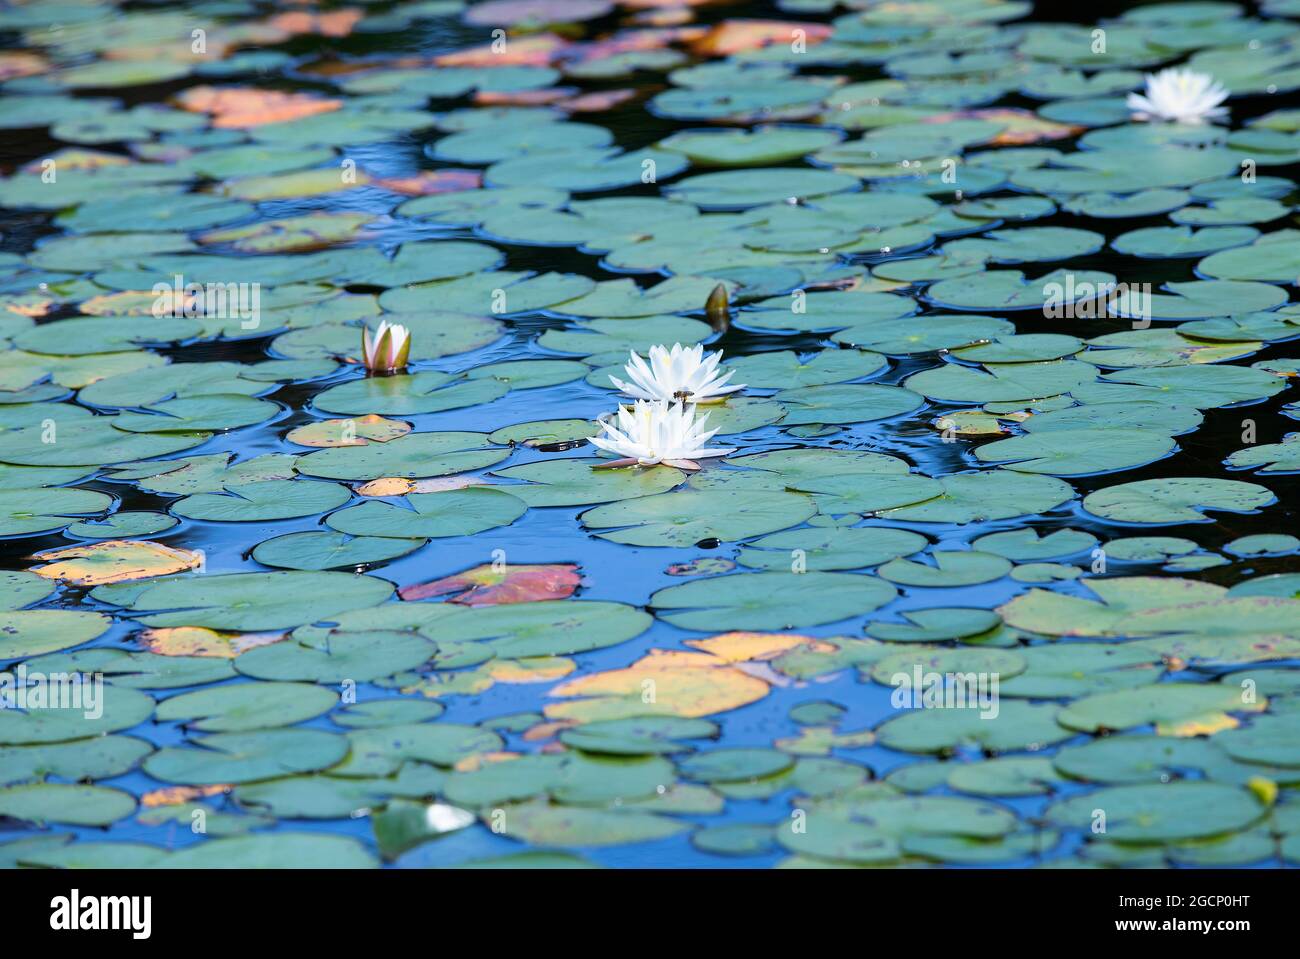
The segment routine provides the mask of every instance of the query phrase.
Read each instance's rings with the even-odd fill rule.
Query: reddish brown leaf
[[[310,34],[332,37],[347,37],[363,16],[363,11],[356,8],[345,8],[325,13],[317,13],[306,11],[290,11],[273,16],[265,23],[271,27],[293,35]]]
[[[736,568],[736,564],[733,560],[717,557],[701,557],[684,563],[672,564],[665,571],[668,575],[677,576],[690,576],[728,572]]]
[[[323,99],[309,94],[236,87],[220,88],[209,86],[200,86],[185,90],[177,98],[178,105],[191,112],[203,112],[213,115],[213,126],[217,128],[246,128],[294,120],[339,109],[344,101],[336,99]]]
[[[593,112],[603,112],[631,99],[637,95],[637,91],[630,89],[612,89],[614,90],[595,91],[556,102],[556,106],[570,113]]]
[[[522,65],[545,66],[551,64],[572,42],[553,34],[540,35],[511,39],[504,49],[497,50],[495,43],[437,56],[433,61],[436,66],[479,66]]]
[[[606,0],[485,0],[470,7],[463,16],[467,23],[492,27],[521,25],[527,27],[536,27],[548,24],[563,24],[594,19],[608,14],[614,5]]]
[[[943,123],[966,119],[982,120],[1005,124],[1005,128],[989,142],[998,145],[1023,145],[1072,137],[1084,132],[1086,127],[1043,119],[1030,111],[1018,108],[986,108],[947,112],[926,117],[922,122],[929,123]]]
[[[566,60],[582,62],[594,61],[629,52],[663,49],[674,43],[696,40],[706,32],[703,28],[693,28],[689,30],[671,29],[649,29],[627,30],[612,36],[589,42],[574,45],[566,54]]]
[[[173,656],[200,656],[231,659],[250,649],[267,645],[284,640],[288,634],[281,632],[246,633],[220,632],[200,627],[145,628],[136,638],[143,649],[160,655]]]
[[[534,106],[547,105],[577,94],[577,87],[553,87],[552,88],[508,91],[479,91],[474,96],[474,102],[481,105],[500,106]]]
[[[376,179],[372,184],[395,192],[410,196],[421,196],[457,192],[479,188],[482,183],[482,175],[480,171],[464,169],[440,169],[433,171],[423,171],[413,176],[407,177]]]
[[[806,44],[819,43],[831,35],[832,29],[829,25],[807,22],[763,20],[727,20],[715,26],[700,39],[691,44],[691,49],[698,54],[709,56],[729,56],[739,52],[759,49],[776,44],[789,45],[802,38]]]
[[[234,788],[232,784],[217,784],[197,787],[189,786],[179,786],[165,787],[145,793],[140,798],[141,807],[148,808],[183,804],[194,800],[221,794],[229,791]]]
[[[0,81],[21,77],[37,75],[46,72],[49,68],[48,62],[35,53],[18,51],[2,51],[0,55]]]
[[[508,604],[567,598],[572,595],[582,580],[575,564],[511,565],[495,568],[489,563],[457,574],[420,584],[415,584],[398,589],[402,600],[413,601],[453,594],[450,602],[473,606]]]

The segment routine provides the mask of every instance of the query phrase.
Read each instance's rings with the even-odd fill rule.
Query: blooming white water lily
[[[604,420],[597,421],[605,435],[591,438],[590,442],[599,448],[623,458],[599,464],[604,468],[627,466],[652,466],[660,463],[686,470],[700,469],[696,459],[729,455],[736,448],[706,448],[705,444],[718,430],[702,430],[708,414],[697,419],[695,406],[668,403],[661,400],[639,400],[631,407],[620,406],[617,415],[617,428]]]
[[[1227,116],[1229,112],[1227,108],[1219,105],[1229,96],[1229,91],[1210,75],[1183,68],[1169,68],[1147,76],[1145,95],[1129,93],[1126,103],[1137,119],[1197,124]]]
[[[362,336],[362,360],[367,369],[373,372],[389,372],[401,369],[407,365],[411,345],[410,332],[405,326],[382,321],[373,335],[368,327],[363,327]]]
[[[721,351],[704,355],[703,346],[685,347],[676,342],[670,349],[662,345],[653,346],[649,351],[649,364],[633,351],[625,368],[631,381],[626,382],[611,375],[610,379],[619,390],[638,399],[698,403],[719,401],[730,393],[743,389],[743,385],[726,385],[733,372],[719,376],[717,368],[722,357]]]

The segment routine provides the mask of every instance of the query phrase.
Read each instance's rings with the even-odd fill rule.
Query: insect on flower
[[[733,372],[719,375],[718,366],[722,358],[722,351],[704,355],[703,346],[685,347],[675,343],[671,349],[659,344],[649,349],[649,364],[633,351],[625,369],[631,381],[624,381],[611,375],[610,379],[618,389],[637,399],[692,403],[720,402],[728,394],[744,388],[743,384],[726,385]]]

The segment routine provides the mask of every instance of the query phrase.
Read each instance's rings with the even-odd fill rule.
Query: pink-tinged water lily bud
[[[1197,124],[1225,117],[1230,113],[1227,108],[1219,105],[1230,95],[1228,90],[1211,76],[1188,69],[1169,68],[1147,76],[1145,94],[1129,93],[1126,103],[1137,119],[1142,120]]]
[[[362,336],[362,357],[365,367],[372,372],[391,372],[405,368],[408,362],[411,342],[409,330],[404,326],[382,321],[373,335],[368,327],[363,327]]]
[[[626,382],[610,375],[611,382],[622,392],[637,399],[692,403],[719,402],[731,393],[744,388],[743,385],[728,385],[732,372],[719,375],[718,366],[722,358],[721,351],[704,356],[703,346],[687,347],[675,344],[669,349],[662,345],[653,346],[649,351],[649,364],[633,351],[625,368],[630,380]]]
[[[591,438],[590,443],[621,458],[599,465],[606,467],[667,465],[687,470],[697,470],[700,466],[694,461],[702,458],[725,456],[735,452],[735,448],[706,448],[705,443],[718,431],[702,429],[708,417],[707,413],[697,419],[695,406],[669,403],[661,400],[652,401],[638,400],[633,407],[620,407],[617,414],[617,428],[604,420],[597,421],[605,436]]]

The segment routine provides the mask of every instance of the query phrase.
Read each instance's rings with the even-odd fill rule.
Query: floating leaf
[[[1146,524],[1166,524],[1209,521],[1203,510],[1226,510],[1236,512],[1249,512],[1274,502],[1275,498],[1269,490],[1256,484],[1222,479],[1181,477],[1138,481],[1110,487],[1090,494],[1084,498],[1083,507],[1096,516],[1118,522]]]
[[[504,565],[499,569],[494,565],[481,565],[457,574],[424,583],[399,588],[399,595],[403,600],[416,601],[438,596],[452,595],[449,601],[469,606],[495,605],[568,598],[582,581],[574,564],[551,564],[547,565]]]
[[[200,567],[203,560],[202,554],[153,542],[128,540],[111,540],[87,545],[46,551],[33,557],[48,564],[34,569],[39,576],[84,586],[90,586],[162,576]]]

